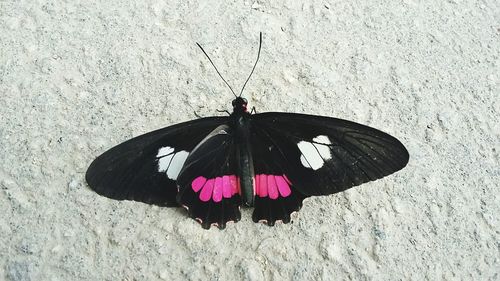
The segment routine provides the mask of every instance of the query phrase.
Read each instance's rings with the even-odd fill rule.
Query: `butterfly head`
[[[232,101],[233,111],[236,112],[247,112],[247,105],[248,103],[246,99],[241,97],[238,97]]]

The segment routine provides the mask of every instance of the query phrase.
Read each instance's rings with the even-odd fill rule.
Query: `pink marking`
[[[254,181],[255,183],[255,194],[261,197],[268,197],[268,195],[270,199],[276,199],[281,196],[282,197],[286,197],[290,196],[291,192],[291,183],[285,175],[271,175],[261,174],[259,175],[255,175]]]
[[[203,188],[199,196],[200,200],[204,201],[205,202],[209,201],[212,196],[213,189],[215,181],[214,179],[208,179]]]
[[[191,184],[193,191],[197,193],[200,192],[199,197],[201,201],[206,202],[211,199],[215,202],[220,202],[224,198],[230,198],[236,194],[241,194],[241,189],[240,182],[237,176],[233,175],[224,175],[224,176],[208,179],[202,176],[200,176],[193,180]],[[288,197],[291,193],[291,183],[286,175],[271,175],[262,174],[254,176],[254,194],[260,197],[268,197],[274,200],[281,196],[282,197]]]
[[[230,198],[236,194],[240,194],[240,185],[238,177],[234,175],[224,175],[224,176],[207,179],[202,176],[196,178],[192,181],[191,186],[194,192],[196,193],[200,192],[199,197],[201,201],[206,202],[211,199],[215,202],[220,202],[224,198]]]
[[[275,176],[274,175],[270,175],[267,177],[268,183],[268,193],[270,198],[273,199],[277,199],[279,195],[276,182],[275,180]]]
[[[200,176],[198,177],[192,181],[192,189],[196,192],[198,192],[203,186],[206,182],[206,178],[202,176]]]
[[[254,184],[255,188],[254,189],[254,195],[259,195],[260,193],[260,177],[262,176],[258,175],[255,175],[254,180]]]
[[[260,190],[259,188],[260,193],[259,196],[262,197],[267,197],[268,195],[268,188],[267,179],[267,175],[263,174],[261,175],[260,176],[259,182],[260,186]]]
[[[223,196],[224,198],[228,198],[232,197],[233,193],[232,195],[231,187],[230,176],[224,175],[223,178],[223,184],[222,182],[223,188]]]
[[[232,195],[239,193],[240,188],[239,187],[239,181],[237,177],[233,175],[230,175],[229,178],[230,178],[231,188],[231,194],[234,194]]]
[[[286,176],[275,176],[276,183],[280,194],[282,197],[286,197],[290,195],[291,194],[291,190],[289,186],[289,184],[286,179]]]
[[[215,202],[219,202],[222,200],[223,192],[223,178],[221,177],[216,177],[213,191],[212,198]]]

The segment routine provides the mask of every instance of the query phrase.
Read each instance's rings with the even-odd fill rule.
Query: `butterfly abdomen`
[[[234,123],[236,135],[235,136],[237,148],[237,153],[240,176],[241,195],[243,203],[247,206],[253,206],[255,198],[254,186],[253,182],[254,174],[253,162],[250,141],[250,122],[248,113],[234,116],[237,120]]]

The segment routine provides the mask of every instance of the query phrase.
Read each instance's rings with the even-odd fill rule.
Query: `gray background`
[[[499,163],[500,139],[500,2],[494,0],[474,1],[272,1],[219,3],[223,1],[81,1],[41,1],[0,1],[0,254],[0,280],[173,280],[177,279],[208,280],[245,280],[390,279],[499,279],[500,237]],[[230,109],[231,95],[194,43],[201,42],[231,84],[238,89],[245,80],[255,58],[259,31],[265,33],[261,60],[244,96],[260,111],[300,112],[344,118],[372,126],[397,136],[409,149],[411,157],[408,167],[394,175],[332,196],[309,198],[293,223],[272,228],[251,222],[251,210],[243,210],[242,221],[222,231],[214,228],[206,232],[182,211],[126,201],[120,202],[101,197],[89,189],[83,178],[89,163],[103,151],[129,138],[165,126],[195,118],[193,110],[204,116],[217,115],[216,109]]]

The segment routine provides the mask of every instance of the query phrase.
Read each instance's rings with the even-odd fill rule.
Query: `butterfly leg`
[[[253,114],[257,113],[254,105],[251,110],[250,114]]]
[[[215,110],[220,113],[224,113],[224,112],[228,114],[228,115],[232,115],[231,114],[228,110]]]

